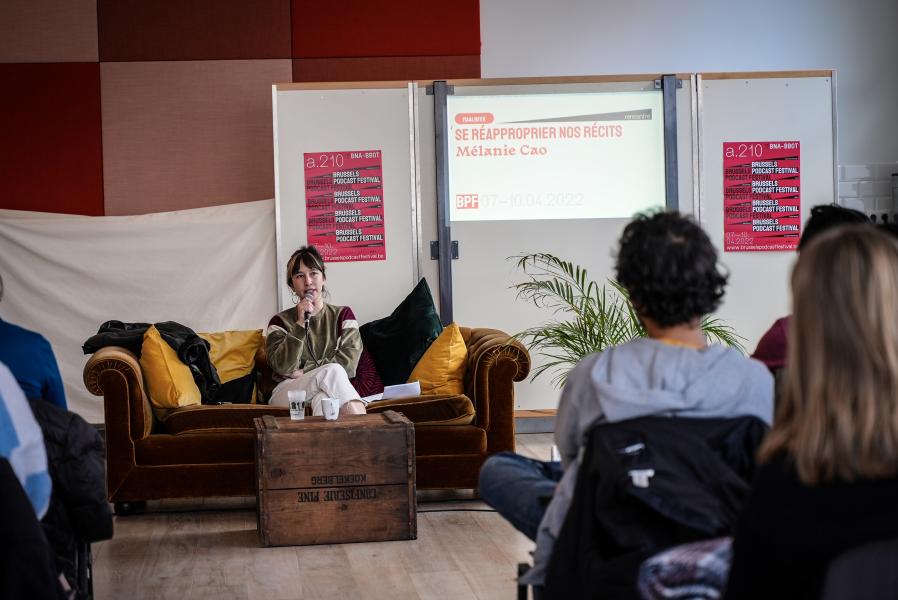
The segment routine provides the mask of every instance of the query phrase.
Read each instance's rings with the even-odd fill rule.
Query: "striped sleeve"
[[[344,367],[349,378],[355,377],[362,350],[362,344],[358,322],[350,307],[342,307],[337,320],[337,328],[338,342],[332,361]]]

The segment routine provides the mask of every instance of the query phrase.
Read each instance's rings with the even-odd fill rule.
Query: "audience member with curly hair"
[[[705,232],[690,218],[673,212],[638,216],[623,230],[615,273],[628,295],[648,335],[585,357],[567,378],[556,415],[555,440],[561,454],[561,462],[540,462],[508,452],[489,458],[481,470],[479,487],[482,498],[537,544],[533,567],[521,581],[538,586],[544,582],[546,568],[573,495],[581,447],[591,427],[600,422],[617,422],[645,416],[719,417],[756,416],[768,424],[772,421],[773,378],[761,363],[744,357],[738,350],[717,344],[709,345],[701,329],[701,317],[716,310],[723,296],[727,277],[718,266],[717,253]]]

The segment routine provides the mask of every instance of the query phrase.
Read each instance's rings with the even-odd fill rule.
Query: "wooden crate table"
[[[269,416],[255,419],[255,431],[258,529],[262,546],[302,545],[413,539],[417,537],[415,480],[414,425],[402,415],[393,411],[341,417],[333,422],[320,417],[310,417],[297,421]]]

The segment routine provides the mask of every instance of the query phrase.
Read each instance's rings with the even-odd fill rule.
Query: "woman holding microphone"
[[[326,398],[336,399],[340,406],[340,414],[365,414],[365,407],[350,380],[355,374],[362,351],[362,343],[357,320],[349,307],[331,305],[324,300],[326,278],[324,262],[315,246],[303,246],[292,254],[287,265],[287,282],[298,304],[273,316],[269,322],[266,334],[267,361],[280,382],[273,390],[270,404],[288,406],[288,391],[303,390],[315,416],[323,414],[322,400]]]

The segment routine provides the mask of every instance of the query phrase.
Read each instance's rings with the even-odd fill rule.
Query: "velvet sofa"
[[[255,494],[254,436],[253,419],[265,415],[288,416],[288,409],[260,404],[203,405],[185,407],[169,412],[162,420],[155,417],[149,402],[141,367],[135,355],[120,347],[105,347],[94,353],[84,367],[84,384],[93,394],[104,397],[108,496],[120,514],[145,500],[218,496],[247,496]],[[531,369],[528,351],[518,342],[499,330],[461,327],[468,353],[464,395],[390,399],[369,404],[369,413],[391,409],[405,414],[415,425],[418,489],[457,488],[476,488],[479,469],[486,457],[499,451],[514,450],[514,382],[523,380]],[[258,370],[267,370],[263,344],[255,356]]]

